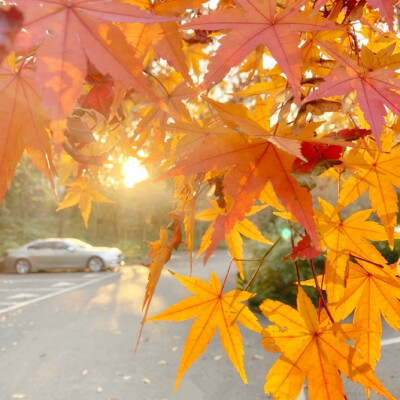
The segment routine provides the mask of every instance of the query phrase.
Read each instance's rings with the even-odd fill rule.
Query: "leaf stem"
[[[228,270],[227,270],[224,281],[222,285],[220,294],[222,295],[223,290],[225,286],[227,280],[231,267],[234,260],[233,258],[232,258],[229,264]]]
[[[271,252],[276,245],[278,244],[281,239],[281,237],[279,237],[274,243],[267,251],[259,261],[257,268],[252,277],[245,287],[244,287],[243,291],[248,291],[246,290],[250,287],[258,273],[262,265],[266,258]],[[255,261],[253,260],[243,260],[246,261]]]
[[[328,316],[332,323],[336,323],[335,322],[330,312],[326,302],[323,296],[323,294],[320,286],[318,282],[318,278],[317,277],[314,263],[313,259],[309,259],[310,264],[312,271],[315,283],[316,288],[318,292],[320,298],[324,306]]]
[[[293,254],[293,250],[295,246],[293,236],[293,225],[289,220],[290,232],[290,238],[291,242],[292,252]],[[297,281],[300,286],[301,284],[300,274],[299,271],[299,267],[297,259],[295,260],[294,261],[296,271]]]
[[[350,253],[349,252],[349,256],[355,258],[357,260],[363,261],[378,267],[382,269],[384,268],[384,266],[380,264],[374,262],[358,256],[354,255]]]
[[[160,79],[149,71],[145,69],[144,68],[143,72],[150,76],[157,81],[164,90],[166,93],[168,98],[169,96],[170,98],[170,94]]]

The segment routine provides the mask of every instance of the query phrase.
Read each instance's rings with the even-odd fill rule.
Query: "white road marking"
[[[0,302],[0,306],[9,306],[14,305],[19,303],[16,302]]]
[[[55,278],[50,278],[46,276],[41,279],[39,279],[31,278],[33,279],[21,278],[16,277],[12,280],[6,280],[0,281],[0,283],[8,284],[12,284],[16,283],[25,282],[31,283],[32,282],[39,282],[41,283],[49,281],[60,281],[60,279],[68,279],[68,281],[81,281],[81,278],[69,278],[71,277],[63,278],[59,278],[61,277]]]
[[[38,291],[53,291],[57,289],[51,288],[45,287],[47,288],[12,288],[0,289],[0,292],[21,292],[21,290]]]
[[[50,286],[55,287],[66,287],[74,285],[74,283],[70,282],[58,282]]]
[[[400,337],[394,337],[396,338],[385,339],[381,341],[381,346],[384,346],[393,344],[400,343]]]
[[[96,279],[90,280],[77,285],[60,290],[55,292],[49,293],[40,297],[23,302],[9,307],[2,310],[0,310],[0,314],[8,313],[9,312],[38,302],[44,300],[66,293],[87,286],[91,285],[96,283],[116,276],[116,274],[107,274],[106,276],[102,276]]]
[[[10,300],[13,299],[19,299],[34,298],[39,296],[39,294],[25,293],[20,293],[10,296],[9,296],[5,298]]]

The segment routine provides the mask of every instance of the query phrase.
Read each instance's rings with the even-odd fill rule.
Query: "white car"
[[[124,264],[124,256],[120,249],[107,247],[95,247],[80,240],[69,238],[49,238],[32,241],[16,249],[10,249],[4,253],[4,262],[5,272],[16,272],[20,274],[42,270],[57,269],[82,269],[87,268],[93,272],[98,272],[106,268],[112,268]]]

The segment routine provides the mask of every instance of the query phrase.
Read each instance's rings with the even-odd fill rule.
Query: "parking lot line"
[[[47,277],[47,276],[41,279],[33,279],[21,278],[17,276],[15,278],[15,276],[9,279],[4,279],[0,280],[0,285],[1,283],[6,284],[11,284],[23,282],[29,282],[27,283],[36,282],[41,282],[41,283],[49,281],[59,281],[62,279],[68,279],[68,281],[80,281],[83,279],[79,278],[72,278],[68,277],[66,278],[65,276],[61,278],[60,277],[56,278],[51,278]]]
[[[38,291],[54,291],[58,289],[56,288],[49,288],[45,287],[47,288],[4,288],[0,288],[0,292],[20,292],[21,290]]]
[[[91,285],[110,278],[114,277],[119,274],[114,273],[110,273],[105,276],[102,276],[96,279],[93,279],[89,281],[86,281],[80,284],[60,290],[56,291],[52,288],[52,293],[49,293],[40,297],[16,304],[2,310],[0,310],[0,315],[38,302],[44,300],[66,293],[87,286]]]
[[[385,339],[381,341],[381,346],[384,346],[393,344],[400,343],[400,337],[395,337],[393,338]]]

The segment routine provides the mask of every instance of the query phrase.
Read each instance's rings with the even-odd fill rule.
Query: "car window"
[[[52,248],[51,242],[37,242],[28,247],[29,250],[35,250],[48,249]]]
[[[69,245],[68,243],[58,241],[56,242],[52,242],[52,248],[56,250],[64,250],[68,249]]]
[[[68,239],[71,243],[81,248],[83,248],[88,249],[92,247],[91,245],[78,239]]]

